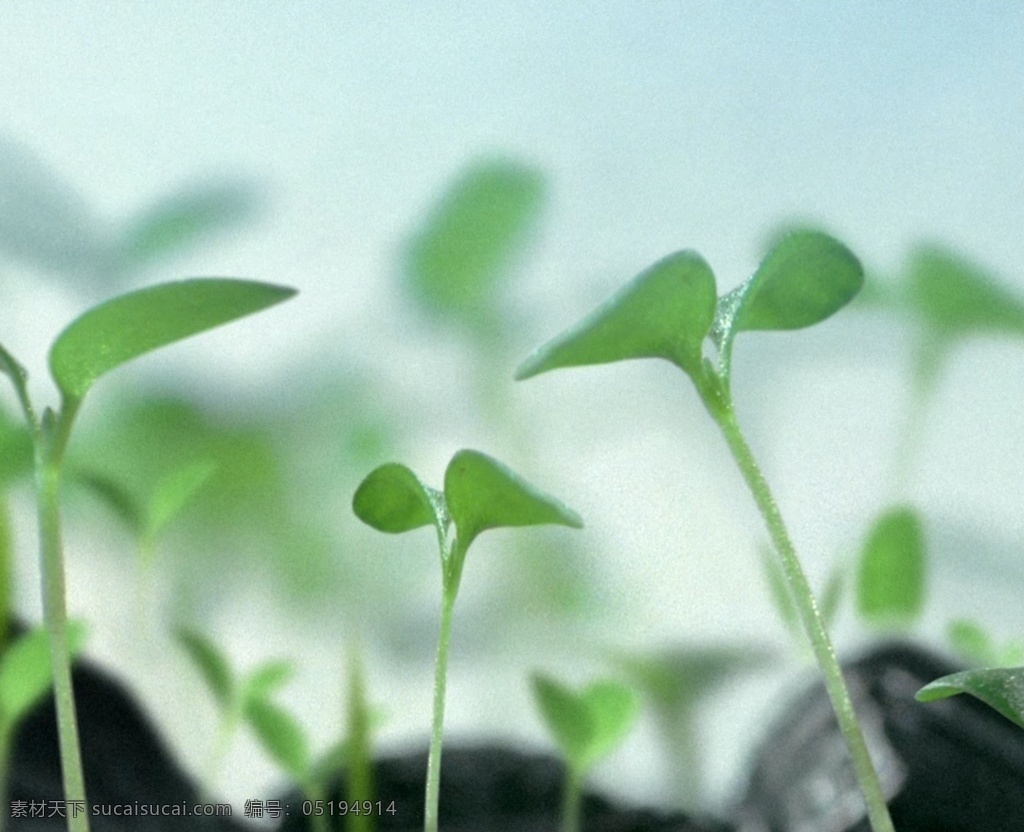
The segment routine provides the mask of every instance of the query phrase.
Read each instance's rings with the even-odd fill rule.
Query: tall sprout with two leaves
[[[583,524],[578,515],[555,498],[538,490],[500,462],[478,451],[463,449],[454,455],[446,468],[443,492],[424,485],[407,466],[391,462],[376,468],[362,481],[353,498],[353,510],[362,521],[379,531],[398,533],[432,525],[436,531],[442,570],[442,606],[435,670],[432,731],[429,747],[425,802],[425,832],[438,832],[440,771],[448,657],[454,607],[468,550],[471,544],[482,531],[495,528],[554,524],[580,528]]]
[[[857,258],[837,240],[819,232],[803,231],[787,234],[769,253],[751,278],[734,290],[718,298],[714,274],[705,261],[691,250],[675,253],[653,265],[590,316],[553,341],[537,349],[519,368],[515,376],[520,380],[557,368],[598,364],[638,358],[661,358],[674,363],[689,377],[707,411],[720,430],[767,525],[787,587],[821,670],[849,752],[874,832],[891,832],[893,828],[880,782],[873,765],[823,619],[774,498],[736,419],[731,389],[732,350],[736,336],[744,331],[800,329],[822,322],[847,304],[863,286],[863,271]],[[715,348],[711,359],[704,353],[708,342]]]
[[[93,384],[111,370],[143,354],[271,306],[293,295],[295,290],[256,282],[217,278],[201,278],[157,285],[117,297],[89,310],[66,327],[52,345],[49,356],[50,372],[61,394],[60,407],[37,412],[29,397],[26,370],[0,346],[0,370],[11,379],[29,429],[33,444],[40,546],[43,612],[50,644],[65,799],[87,806],[71,677],[67,624],[64,557],[60,516],[60,493],[62,466],[75,418]],[[68,810],[68,828],[77,832],[88,830],[88,813]]]

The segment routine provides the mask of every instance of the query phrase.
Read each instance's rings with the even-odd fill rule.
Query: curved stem
[[[824,621],[771,491],[738,426],[732,406],[724,406],[708,404],[708,409],[718,425],[767,525],[772,540],[782,562],[783,573],[819,666],[824,674],[826,688],[852,760],[857,780],[866,802],[870,824],[873,832],[894,832],[883,791],[874,767]]]

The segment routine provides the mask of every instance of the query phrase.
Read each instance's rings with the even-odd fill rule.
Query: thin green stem
[[[580,832],[581,826],[582,798],[582,779],[579,773],[569,767],[566,771],[566,776],[561,813],[561,826],[562,832]]]
[[[36,456],[36,477],[39,523],[43,613],[50,641],[51,659],[65,800],[69,802],[67,825],[70,832],[88,832],[89,824],[68,645],[65,578],[59,502],[60,478],[60,453],[63,449],[68,427],[60,424],[66,420],[59,420],[56,434],[37,441]],[[85,810],[76,812],[73,807],[80,804]]]
[[[895,832],[884,795],[874,767],[824,621],[771,491],[738,426],[732,406],[722,406],[720,399],[710,403],[705,399],[709,411],[718,425],[767,525],[772,540],[782,562],[783,573],[817,661],[824,675],[826,688],[851,757],[857,780],[866,802],[870,824],[873,832]]]
[[[458,581],[454,581],[454,587],[446,569],[446,578],[444,583],[440,626],[435,668],[432,730],[429,751],[425,803],[425,815],[424,828],[425,832],[437,832],[439,820],[439,790],[447,668],[453,611]],[[450,557],[458,557],[460,553],[457,542]]]

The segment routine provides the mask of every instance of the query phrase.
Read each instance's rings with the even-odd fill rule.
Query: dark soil
[[[847,677],[880,769],[898,832],[1007,832],[1024,829],[1024,732],[974,699],[963,696],[923,705],[913,695],[925,683],[957,668],[915,646],[886,646],[847,666]],[[584,832],[869,832],[848,761],[822,686],[815,683],[796,699],[790,711],[771,730],[753,760],[749,784],[733,818],[722,821],[699,819],[616,803],[593,793],[584,798]],[[90,806],[193,805],[200,801],[197,787],[172,758],[152,725],[122,685],[88,663],[79,663],[73,672]],[[441,792],[442,832],[557,832],[564,769],[553,757],[494,746],[445,747]],[[51,698],[35,710],[15,736],[9,789],[13,807],[44,806],[48,815],[62,796],[54,706]],[[421,829],[426,752],[381,759],[375,765],[376,794],[383,811],[376,820],[379,832],[411,832]],[[186,832],[252,832],[254,826],[241,817],[120,816],[92,815],[93,832]],[[278,798],[285,815],[277,824],[276,832],[304,832],[311,827],[302,814],[302,797],[295,792]],[[59,832],[67,824],[62,817],[13,816],[7,820],[10,832]],[[336,783],[332,799],[343,798],[342,783]],[[275,829],[274,822],[265,819],[262,829]]]

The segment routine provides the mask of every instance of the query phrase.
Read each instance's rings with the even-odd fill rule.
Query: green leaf
[[[71,479],[88,489],[93,495],[97,497],[125,523],[134,535],[141,535],[143,530],[143,510],[139,501],[131,491],[114,478],[96,471],[79,469],[74,469],[71,473]]]
[[[188,504],[207,483],[217,468],[216,464],[208,460],[200,460],[182,466],[172,471],[160,480],[150,497],[147,514],[146,533],[151,539],[155,539],[166,527]]]
[[[910,507],[896,507],[885,512],[876,522],[862,551],[859,566],[857,588],[858,609],[864,618],[872,624],[910,624],[920,613],[924,603],[926,577],[925,544],[922,526],[917,514]]]
[[[184,649],[201,675],[218,704],[224,711],[232,707],[235,694],[235,682],[229,661],[213,642],[198,632],[181,627],[175,634],[176,640]]]
[[[572,770],[582,775],[625,739],[639,711],[639,702],[633,690],[620,682],[605,680],[594,683],[579,694],[542,674],[534,674],[533,685],[536,702],[547,726]]]
[[[273,660],[261,664],[246,677],[241,687],[240,699],[244,708],[248,702],[259,700],[265,700],[293,677],[294,673],[294,667],[291,662],[284,660]]]
[[[1003,286],[986,272],[949,251],[933,246],[922,246],[913,253],[909,267],[909,296],[914,307],[935,330],[949,337],[966,335],[975,332],[992,332],[1019,336],[1024,335],[1024,299]]]
[[[539,348],[520,365],[514,377],[521,380],[556,368],[600,364],[638,358],[663,358],[673,362],[692,375],[697,372],[701,362],[703,341],[710,329],[714,315],[716,297],[715,276],[703,259],[695,252],[683,251],[666,257],[638,276],[620,292],[567,332]]]
[[[267,753],[291,776],[300,784],[305,783],[310,773],[310,755],[307,740],[301,726],[285,711],[271,702],[263,699],[255,699],[247,702],[243,712],[244,716]]]
[[[33,452],[32,441],[28,430],[24,424],[16,423],[9,418],[6,413],[0,410],[0,490],[12,482],[30,473],[33,468]]]
[[[225,182],[186,190],[162,199],[147,209],[124,230],[118,245],[118,254],[123,261],[123,266],[132,269],[195,245],[199,241],[223,229],[238,225],[252,215],[257,199],[255,189],[247,182]]]
[[[964,671],[946,676],[932,682],[921,689],[916,696],[919,701],[927,702],[962,693],[971,694],[985,703],[1019,726],[1024,727],[1024,666],[1014,668],[989,668]]]
[[[434,211],[409,247],[406,266],[406,282],[413,296],[430,311],[478,325],[496,321],[495,291],[534,225],[543,201],[545,186],[543,175],[537,170],[515,162],[498,160],[479,163],[458,180]]]
[[[50,371],[64,395],[74,400],[80,400],[98,378],[120,365],[148,352],[276,304],[295,294],[293,289],[249,281],[215,278],[198,278],[184,281],[161,284],[117,297],[91,309],[70,324],[56,339],[50,351]]]
[[[946,634],[951,646],[962,656],[973,664],[982,665],[990,665],[995,664],[996,650],[990,635],[976,622],[964,619],[960,619],[948,623]]]
[[[33,708],[52,687],[52,677],[49,636],[45,628],[38,627],[14,639],[0,657],[0,719],[8,725],[14,725]],[[69,651],[73,658],[80,651],[85,639],[85,628],[81,621],[69,621],[67,632]]]
[[[400,533],[432,524],[442,531],[446,523],[446,515],[441,495],[423,484],[409,468],[398,463],[389,463],[379,467],[366,476],[357,489],[353,498],[353,511],[360,520],[379,531],[390,533]]]
[[[803,230],[788,233],[773,247],[753,275],[745,283],[722,298],[721,307],[731,307],[733,318],[729,328],[736,331],[761,330],[788,330],[809,327],[830,317],[853,299],[863,285],[864,279],[862,266],[849,249],[833,238],[820,232]]]
[[[553,497],[538,490],[500,462],[482,453],[472,450],[461,450],[454,455],[446,469],[444,491],[447,505],[464,548],[482,531],[495,528],[555,524],[581,528],[583,524],[579,515]]]

